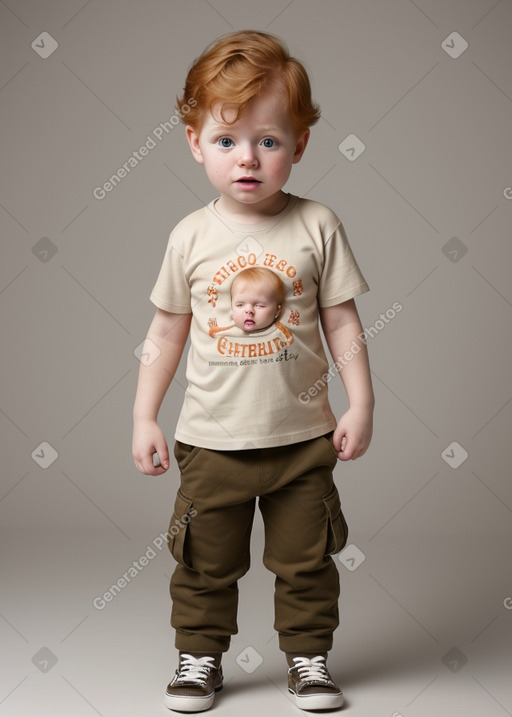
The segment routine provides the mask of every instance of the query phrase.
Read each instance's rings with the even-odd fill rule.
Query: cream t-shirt
[[[210,449],[235,450],[285,445],[314,438],[334,429],[337,423],[328,401],[327,383],[321,378],[330,370],[319,333],[318,308],[339,304],[369,290],[352,252],[340,220],[329,208],[315,201],[289,195],[289,202],[282,212],[260,225],[237,225],[218,214],[214,201],[184,218],[171,233],[161,269],[149,300],[167,312],[193,313],[186,373],[188,384],[175,433],[176,440]],[[264,331],[248,333],[234,326],[231,314],[230,284],[243,269],[252,266],[266,267],[278,274],[285,286],[285,299],[278,320]]]

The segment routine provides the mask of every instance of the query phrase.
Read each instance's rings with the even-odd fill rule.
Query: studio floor
[[[512,585],[510,571],[510,545],[499,536],[390,536],[374,545],[369,537],[353,534],[345,553],[335,557],[342,582],[341,621],[329,659],[329,669],[346,694],[343,712],[358,717],[499,717],[512,714]],[[174,563],[158,535],[140,532],[125,538],[119,533],[12,532],[2,537],[4,571],[2,580],[0,634],[3,656],[0,691],[0,717],[92,717],[134,717],[171,714],[162,704],[163,691],[175,668],[177,655],[169,622],[168,582]],[[239,632],[224,659],[225,684],[210,712],[221,715],[296,715],[300,713],[287,691],[285,661],[273,629],[273,576],[261,565],[261,531],[256,524],[253,534],[253,567],[240,582]],[[111,589],[125,573],[129,579],[121,590]]]

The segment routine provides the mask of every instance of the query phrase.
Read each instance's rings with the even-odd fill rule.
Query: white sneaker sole
[[[171,710],[181,712],[199,712],[208,710],[214,702],[215,692],[220,690],[221,686],[211,694],[200,697],[191,696],[165,695],[164,700],[164,705]]]
[[[341,693],[332,695],[328,694],[306,695],[302,696],[295,693],[292,689],[288,688],[290,693],[293,695],[296,706],[304,710],[336,709],[343,706],[343,694]]]

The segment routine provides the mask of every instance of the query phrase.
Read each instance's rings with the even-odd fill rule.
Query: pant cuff
[[[230,638],[222,636],[208,636],[199,634],[181,633],[176,630],[175,643],[176,649],[183,652],[198,652],[202,653],[217,652],[227,652],[230,645]]]
[[[298,654],[302,652],[309,653],[320,653],[327,652],[332,649],[333,641],[333,634],[327,634],[329,635],[319,636],[297,635],[293,636],[287,635],[279,635],[279,646],[280,650],[286,653],[293,653]]]

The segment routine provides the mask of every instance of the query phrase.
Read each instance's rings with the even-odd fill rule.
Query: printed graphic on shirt
[[[290,360],[299,357],[288,350],[295,340],[290,326],[298,326],[300,322],[300,311],[291,309],[285,315],[285,304],[289,291],[295,296],[301,296],[303,292],[302,280],[296,276],[296,268],[286,260],[269,253],[264,254],[260,263],[255,253],[229,260],[216,272],[206,290],[207,300],[212,312],[207,321],[208,335],[216,341],[215,350],[219,357],[223,357],[229,361],[212,361],[210,365],[239,365],[234,359],[251,359],[241,365],[250,365],[256,363],[274,363],[280,360]],[[230,323],[219,325],[216,314],[218,309],[226,310],[228,305],[223,302],[229,302]]]

